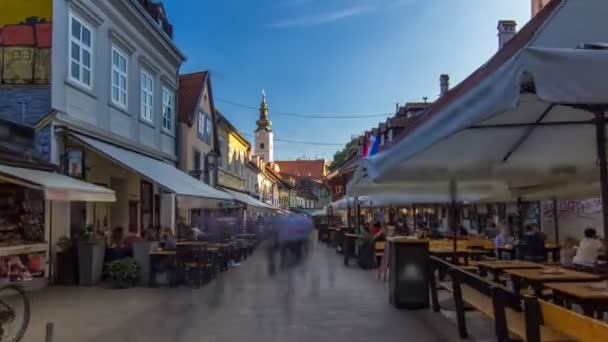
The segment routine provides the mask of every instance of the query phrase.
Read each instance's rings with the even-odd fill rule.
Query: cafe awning
[[[598,176],[594,113],[582,107],[608,104],[608,79],[599,71],[608,68],[608,50],[528,48],[477,87],[446,108],[437,112],[414,131],[386,151],[365,161],[358,171],[355,184],[366,178],[373,183],[401,181],[432,180],[500,179],[509,181],[508,186],[513,189],[563,182],[596,180]]]
[[[92,138],[72,132],[72,136],[105,157],[158,184],[168,191],[187,198],[198,197],[219,200],[232,200],[235,198],[227,193],[213,188],[178,169],[174,166],[163,161],[138,153]]]
[[[226,188],[221,188],[225,191],[231,195],[235,200],[244,204],[250,207],[267,210],[275,210],[279,209],[256,199],[244,193]]]
[[[104,202],[115,202],[115,192],[107,188],[82,181],[60,174],[52,172],[32,169],[0,165],[0,179],[28,187],[43,190],[46,199],[50,200],[65,201]]]

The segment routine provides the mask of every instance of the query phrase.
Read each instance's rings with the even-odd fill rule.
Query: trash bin
[[[428,240],[409,239],[401,237],[397,237],[387,239],[390,245],[389,302],[397,308],[404,309],[421,309],[429,307],[429,278],[430,274],[429,261],[429,244]]]

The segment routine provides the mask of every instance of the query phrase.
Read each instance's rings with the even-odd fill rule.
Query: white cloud
[[[351,7],[339,9],[334,11],[305,16],[284,19],[276,22],[269,26],[277,28],[290,27],[296,27],[315,26],[325,24],[368,13],[377,8],[371,5],[360,5]]]

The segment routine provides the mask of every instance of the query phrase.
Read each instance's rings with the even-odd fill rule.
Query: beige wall
[[[201,154],[201,169],[204,169],[204,156],[213,150],[213,139],[211,139],[209,144],[200,138],[198,134],[199,117],[198,112],[194,115],[193,125],[189,126],[185,123],[180,122],[180,133],[179,140],[180,142],[178,167],[182,170],[187,173],[190,171],[194,170],[194,149],[197,149]],[[198,110],[206,113],[210,115],[212,114],[211,106],[208,89],[208,84],[206,83],[203,90],[203,93],[200,97],[198,106]]]

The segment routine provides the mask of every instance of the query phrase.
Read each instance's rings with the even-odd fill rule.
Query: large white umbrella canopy
[[[527,48],[479,86],[445,109],[436,113],[394,146],[362,162],[351,188],[365,180],[373,183],[424,180],[468,179],[509,180],[509,187],[514,188],[576,180],[587,181],[597,179],[598,171],[597,167],[596,130],[593,113],[570,105],[608,105],[608,78],[599,71],[608,69],[608,51],[604,50]]]

